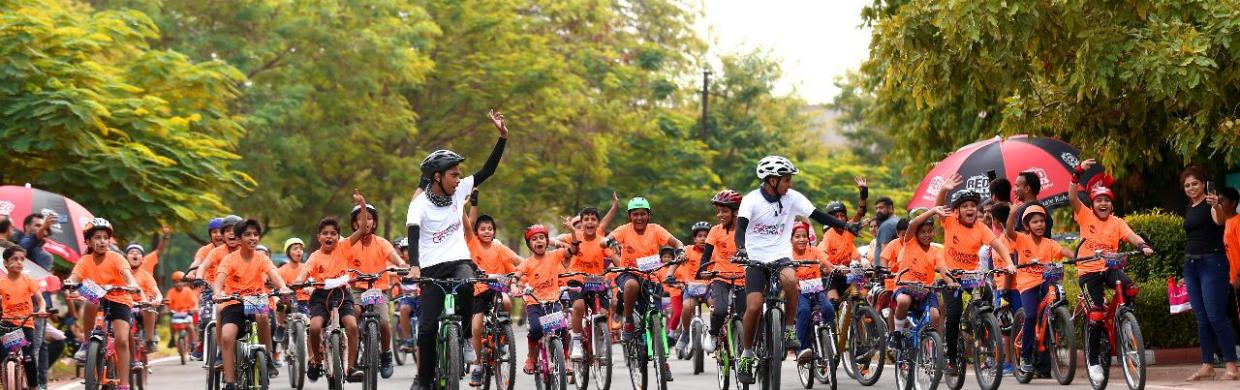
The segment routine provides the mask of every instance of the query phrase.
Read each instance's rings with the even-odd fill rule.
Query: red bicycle
[[[1110,370],[1112,353],[1117,352],[1118,361],[1123,367],[1125,380],[1130,390],[1140,390],[1144,388],[1146,379],[1146,371],[1145,348],[1139,324],[1130,303],[1126,300],[1127,292],[1121,281],[1116,281],[1112,298],[1105,304],[1106,309],[1101,318],[1089,322],[1092,303],[1083,284],[1077,298],[1077,304],[1072,317],[1080,316],[1086,319],[1083,323],[1086,356],[1096,353],[1103,371],[1102,380],[1096,381],[1091,377],[1090,382],[1094,390],[1106,389]],[[1077,264],[1089,261],[1105,261],[1108,270],[1124,270],[1129,256],[1142,253],[1138,251],[1111,253],[1096,251],[1091,260],[1078,260]],[[1090,323],[1101,321],[1107,336],[1100,339],[1097,352],[1091,350],[1088,340],[1090,331],[1096,326]],[[1114,346],[1119,346],[1119,351],[1113,350]]]
[[[33,384],[27,383],[27,374],[25,364],[33,362],[34,356],[25,356],[23,348],[31,343],[27,338],[23,327],[10,325],[10,323],[22,324],[33,318],[45,319],[49,317],[51,313],[37,313],[22,317],[4,317],[0,323],[0,339],[3,339],[3,347],[8,351],[2,362],[3,371],[0,375],[0,389],[7,390],[23,390],[33,387]],[[31,331],[33,336],[39,333]],[[42,325],[40,320],[36,325]]]

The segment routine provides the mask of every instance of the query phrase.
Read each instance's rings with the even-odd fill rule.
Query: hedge
[[[1124,217],[1129,226],[1149,242],[1157,253],[1150,258],[1137,257],[1130,260],[1126,273],[1135,280],[1144,281],[1161,281],[1164,285],[1163,291],[1165,296],[1165,280],[1169,276],[1181,277],[1186,241],[1182,217],[1159,209],[1155,209],[1147,212],[1134,214]],[[1125,245],[1124,250],[1132,250],[1131,245]]]

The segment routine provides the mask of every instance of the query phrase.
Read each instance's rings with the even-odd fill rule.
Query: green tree
[[[9,1],[0,3],[0,143],[5,144],[0,183],[26,183],[68,195],[98,215],[114,221],[122,238],[138,239],[141,231],[155,231],[161,220],[175,224],[201,220],[225,210],[223,194],[248,192],[254,183],[236,167],[236,141],[245,134],[228,105],[237,97],[237,87],[244,77],[236,69],[217,61],[194,62],[177,51],[151,49],[147,42],[160,40],[160,31],[145,14],[134,11],[91,12],[89,8],[71,1]]]

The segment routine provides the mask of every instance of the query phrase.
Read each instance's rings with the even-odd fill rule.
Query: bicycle
[[[503,281],[511,280],[515,273],[505,275],[488,275],[500,281],[496,283],[489,283],[488,287],[493,293],[493,304],[489,311],[484,315],[483,332],[481,336],[482,347],[479,353],[479,360],[482,366],[484,376],[481,388],[485,390],[490,389],[491,378],[495,379],[496,390],[513,390],[515,385],[516,365],[516,345],[508,312],[504,310],[505,294],[508,290],[508,284]]]
[[[444,293],[443,311],[437,320],[436,352],[438,356],[434,378],[425,378],[421,380],[430,380],[433,388],[455,390],[460,388],[460,381],[464,375],[465,364],[462,357],[462,343],[469,341],[461,338],[463,315],[457,312],[456,298],[457,290],[467,286],[465,294],[473,294],[473,285],[479,283],[494,283],[499,281],[493,278],[440,279],[420,277],[403,279],[413,283],[424,283],[441,289]],[[451,288],[444,287],[449,284]]]
[[[216,333],[217,324],[214,317],[215,303],[211,294],[204,294],[200,303],[200,323],[205,323],[200,337],[203,348],[202,352],[203,368],[207,371],[205,390],[221,390],[222,375],[216,365],[219,349],[217,344]],[[191,283],[194,287],[206,292],[209,287],[203,279],[186,277],[185,280]],[[188,269],[192,271],[197,267]]]
[[[745,287],[736,283],[745,279],[744,273],[731,274],[714,271],[706,271],[698,274],[699,279],[717,279],[729,286],[730,304],[725,315],[724,328],[719,331],[715,354],[717,374],[717,382],[719,390],[729,390],[730,381],[734,381],[735,373],[735,365],[740,354],[742,321],[740,317],[744,314],[740,307],[745,301]]]
[[[398,275],[408,275],[409,269],[391,267],[379,273],[369,274],[352,269],[348,271],[355,276],[354,281],[365,283],[367,287],[360,297],[360,302],[356,303],[362,307],[359,325],[359,338],[357,360],[355,366],[363,371],[363,390],[374,390],[378,388],[381,343],[380,318],[379,310],[389,309],[383,291],[374,288],[374,284],[387,272],[392,272]]]
[[[399,302],[403,300],[410,300],[415,303],[410,309],[410,314],[409,323],[407,324],[408,338],[398,337],[397,335],[405,334],[401,332],[402,322],[400,312],[400,304],[394,305],[397,312],[391,317],[397,320],[392,321],[393,333],[393,355],[398,365],[404,365],[406,361],[412,362],[416,366],[416,359],[415,346],[417,341],[418,311],[416,302],[419,300],[419,295],[415,284],[406,284],[402,282],[397,282],[400,286],[398,294],[394,296],[394,301]]]
[[[189,359],[189,354],[191,346],[188,345],[190,327],[193,326],[193,319],[191,314],[187,312],[173,312],[170,317],[170,329],[177,352],[179,356],[181,365],[186,365]]]
[[[1111,300],[1105,304],[1106,309],[1101,319],[1106,335],[1100,339],[1097,353],[1099,361],[1104,373],[1101,381],[1096,382],[1090,377],[1091,386],[1096,390],[1106,389],[1111,366],[1110,357],[1113,352],[1113,346],[1119,344],[1118,358],[1123,367],[1125,380],[1130,390],[1141,390],[1145,387],[1146,373],[1145,346],[1139,324],[1132,308],[1126,297],[1126,290],[1121,281],[1116,281],[1115,292]],[[1088,321],[1092,302],[1083,283],[1077,298],[1077,304],[1072,317],[1082,316],[1088,320],[1083,322],[1083,334],[1086,339],[1085,348],[1086,357],[1091,355],[1088,336],[1094,325]],[[1107,270],[1125,270],[1129,256],[1141,253],[1137,251],[1110,253],[1096,252],[1091,260],[1078,260],[1077,264],[1088,261],[1106,261]]]
[[[325,321],[323,331],[326,335],[320,339],[326,354],[324,361],[323,369],[329,390],[342,390],[346,375],[344,363],[345,359],[346,337],[343,327],[340,322],[340,317],[338,311],[339,307],[330,307],[330,317]],[[344,286],[345,281],[341,281],[342,278],[331,279],[331,283],[320,282],[310,279],[300,284],[291,284],[286,287],[294,290],[306,288],[335,288]]]
[[[146,336],[143,327],[135,321],[131,325],[130,349],[131,353],[130,374],[130,384],[132,389],[139,390],[144,389],[149,375],[149,361],[145,345]],[[145,302],[135,302],[132,308],[132,315],[135,320],[140,319],[143,312],[152,310],[152,305]]]
[[[673,261],[642,267],[608,267],[604,273],[626,273],[637,276],[640,292],[638,299],[634,301],[634,315],[635,335],[624,343],[624,354],[634,390],[646,390],[649,379],[648,362],[653,362],[655,369],[654,379],[657,390],[667,390],[667,383],[671,381],[667,360],[669,353],[664,314],[661,310],[663,291],[661,284],[653,281],[657,276],[657,272],[680,262]]]
[[[574,375],[574,382],[578,390],[587,390],[592,377],[597,390],[609,390],[612,379],[612,366],[611,362],[612,350],[612,339],[606,312],[603,308],[603,300],[607,299],[607,293],[610,289],[610,284],[605,277],[578,272],[559,273],[560,278],[583,276],[581,291],[586,302],[586,313],[582,318],[583,336],[582,344],[584,351],[582,359],[570,359]]]
[[[6,317],[0,320],[0,340],[7,353],[4,359],[0,364],[4,369],[0,372],[0,389],[7,390],[24,390],[32,387],[27,381],[27,375],[33,375],[26,372],[25,364],[30,363],[36,364],[38,351],[32,351],[35,356],[25,356],[23,348],[31,343],[26,337],[22,326],[11,325],[10,322],[19,324],[23,324],[32,319],[47,319],[52,313],[36,313],[23,317]],[[36,321],[35,326],[32,330],[32,338],[39,336],[35,331],[42,321]]]
[[[286,337],[281,346],[281,354],[286,364],[290,387],[297,390],[304,388],[306,368],[306,344],[308,318],[303,306],[296,299],[296,294],[282,296],[282,302],[287,308],[285,320]]]
[[[786,258],[767,263],[757,261],[734,258],[733,263],[755,268],[763,268],[768,276],[764,297],[764,306],[754,332],[752,348],[758,358],[753,373],[758,379],[759,387],[764,390],[775,390],[780,388],[781,364],[787,354],[784,344],[784,303],[780,296],[782,289],[780,281],[780,270],[789,267],[798,267],[819,266],[818,261],[793,261]],[[748,384],[741,383],[741,389],[748,389]]]
[[[1039,268],[1033,272],[1041,271],[1047,290],[1036,310],[1041,316],[1034,329],[1037,348],[1033,361],[1035,368],[1042,352],[1051,347],[1051,371],[1060,385],[1069,385],[1074,380],[1077,361],[1077,348],[1074,335],[1074,320],[1067,303],[1061,292],[1060,282],[1064,276],[1064,265],[1074,264],[1078,261],[1092,259],[1092,256],[1062,262],[1041,264],[1036,258],[1029,263],[1017,265],[1017,269]],[[1023,332],[1031,330],[1023,329],[1024,317],[1026,312],[1023,308],[1015,315],[1013,352],[1016,354],[1014,376],[1021,383],[1029,383],[1034,376],[1034,372],[1026,372],[1020,369],[1019,360],[1020,354],[1024,347],[1021,343]]]
[[[117,356],[113,347],[114,343],[114,336],[111,321],[104,321],[106,317],[101,309],[97,312],[95,325],[87,339],[87,356],[85,362],[78,362],[79,365],[84,365],[84,384],[86,390],[99,390],[105,388],[114,388],[119,382],[118,365],[130,363],[116,361]],[[138,293],[138,289],[133,289],[123,286],[101,286],[89,281],[84,281],[80,283],[66,283],[63,287],[69,291],[84,289],[88,299],[93,301],[100,299],[109,292],[120,291],[131,293]]]
[[[531,288],[527,286],[522,296],[532,299],[535,303],[531,306],[541,307],[543,311],[538,321],[543,331],[535,356],[537,357],[534,375],[536,390],[567,390],[567,376],[565,368],[566,351],[563,334],[568,327],[569,314],[564,310],[565,306],[562,301],[543,301],[538,299]],[[562,287],[558,296],[564,297],[566,292],[572,288]]]
[[[871,386],[879,381],[883,370],[886,345],[884,338],[888,332],[887,323],[871,303],[877,295],[865,293],[869,281],[876,281],[881,287],[881,281],[891,274],[884,269],[868,269],[851,266],[847,281],[852,285],[846,297],[842,297],[835,319],[835,351],[842,351],[842,358],[838,355],[832,362],[831,371],[842,361],[847,375],[855,379],[863,386]],[[842,328],[845,333],[838,333]]]
[[[897,371],[896,376],[897,390],[933,390],[937,388],[945,368],[943,338],[932,323],[930,299],[924,299],[926,294],[934,294],[947,287],[941,281],[929,286],[919,282],[907,282],[897,281],[897,286],[905,287],[904,293],[914,297],[922,297],[920,318],[907,317],[910,323],[911,328],[907,335],[900,335],[895,367]]]
[[[838,386],[836,374],[836,368],[838,364],[837,335],[835,321],[828,321],[823,317],[820,308],[811,307],[811,336],[812,340],[809,346],[812,352],[811,358],[807,361],[797,361],[798,378],[805,389],[811,389],[815,381],[829,385],[831,390],[835,390]],[[824,291],[824,278],[801,281],[801,293],[820,293]],[[825,280],[829,280],[831,276],[841,271],[833,270]],[[825,304],[832,304],[828,300]],[[850,282],[853,281],[850,275]]]
[[[955,370],[945,370],[946,384],[950,390],[960,390],[963,386],[966,365],[971,361],[979,386],[983,390],[997,390],[1003,377],[1002,365],[1004,361],[1002,343],[1002,333],[994,313],[994,307],[990,298],[995,295],[993,285],[993,274],[1007,272],[1003,269],[986,270],[970,271],[954,270],[948,274],[959,279],[960,286],[949,290],[955,294],[963,294],[966,290],[970,290],[970,299],[962,313],[960,333],[957,342],[957,353]]]
[[[684,356],[677,356],[683,360],[687,359],[692,361],[692,374],[696,375],[704,372],[704,363],[705,353],[703,347],[704,340],[707,335],[707,322],[703,318],[703,314],[701,310],[701,301],[691,309],[693,314],[688,330],[690,339],[689,348],[685,351]],[[684,297],[695,297],[703,300],[709,289],[709,284],[704,282],[695,281],[693,282],[683,283]]]
[[[233,294],[217,301],[217,303],[236,301],[243,306],[243,312],[246,316],[244,323],[239,329],[234,356],[234,378],[238,386],[244,390],[252,389],[265,390],[270,387],[270,355],[265,344],[259,339],[258,322],[249,317],[270,313],[270,297],[278,297],[283,295],[276,291],[269,294],[255,294],[251,295]]]

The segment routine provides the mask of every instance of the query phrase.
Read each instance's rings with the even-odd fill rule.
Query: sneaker
[[[796,350],[800,348],[800,344],[794,329],[789,328],[785,330],[785,348],[791,350]]]
[[[269,374],[269,378],[273,379],[278,377],[281,366],[279,366],[277,361],[273,360],[269,360],[268,362]]]
[[[685,355],[689,345],[690,337],[686,334],[682,334],[679,338],[676,345],[676,349],[679,355]]]
[[[622,327],[621,333],[621,337],[623,342],[627,342],[632,341],[636,332],[636,325],[632,323],[625,323]]]
[[[705,353],[712,353],[716,350],[715,339],[718,336],[709,336],[704,338],[702,348]]]
[[[948,358],[945,366],[944,373],[953,373],[957,372],[957,367],[959,363],[956,359]]]
[[[361,382],[364,378],[364,372],[357,368],[353,366],[346,375],[346,381],[350,383],[354,383]]]
[[[144,366],[144,364],[140,361],[131,361],[130,364],[130,369],[133,370],[141,370]]]
[[[312,363],[308,365],[306,372],[307,379],[309,379],[311,383],[315,383],[323,374],[323,368],[321,364]]]
[[[570,359],[575,361],[583,359],[584,355],[582,340],[581,336],[573,336],[571,346]]]
[[[755,382],[753,371],[757,360],[752,351],[751,350],[744,352],[738,362],[737,375],[737,380],[744,384],[754,384]]]
[[[385,352],[380,355],[380,365],[379,369],[380,375],[383,379],[389,379],[393,374],[393,364],[392,366],[393,359],[392,352],[388,351],[390,352]]]
[[[465,362],[472,362],[476,361],[476,354],[473,348],[471,343],[466,342],[463,346],[463,350],[462,357]]]
[[[666,381],[667,382],[673,382],[674,379],[670,370],[670,367],[668,363],[664,363],[661,368],[663,377]]]
[[[202,352],[200,351],[194,351],[190,353],[191,359],[197,361],[201,361],[202,359]]]
[[[1004,362],[1002,366],[1003,366],[1003,373],[1004,375],[1011,374],[1015,371],[1011,363],[1007,362]]]
[[[277,327],[274,335],[273,336],[273,342],[278,344],[284,342],[286,336],[286,332],[285,328],[281,327]]]
[[[1022,372],[1026,373],[1030,373],[1034,371],[1034,366],[1030,360],[1026,359],[1021,359],[1021,364],[1020,368]]]
[[[145,344],[146,351],[149,352],[154,352],[158,350],[157,341],[158,340],[147,340]]]
[[[1089,365],[1087,370],[1089,377],[1092,382],[1100,382],[1105,379],[1104,372],[1101,365],[1094,364],[1096,365]]]
[[[798,363],[807,363],[811,361],[813,357],[813,350],[806,348],[808,349],[803,349],[798,353],[797,358]]]
[[[474,366],[470,373],[470,378],[469,385],[472,387],[478,387],[482,385],[483,377],[483,372],[480,366]]]
[[[78,351],[73,355],[74,359],[80,362],[85,362],[87,358],[87,344],[82,344]]]

